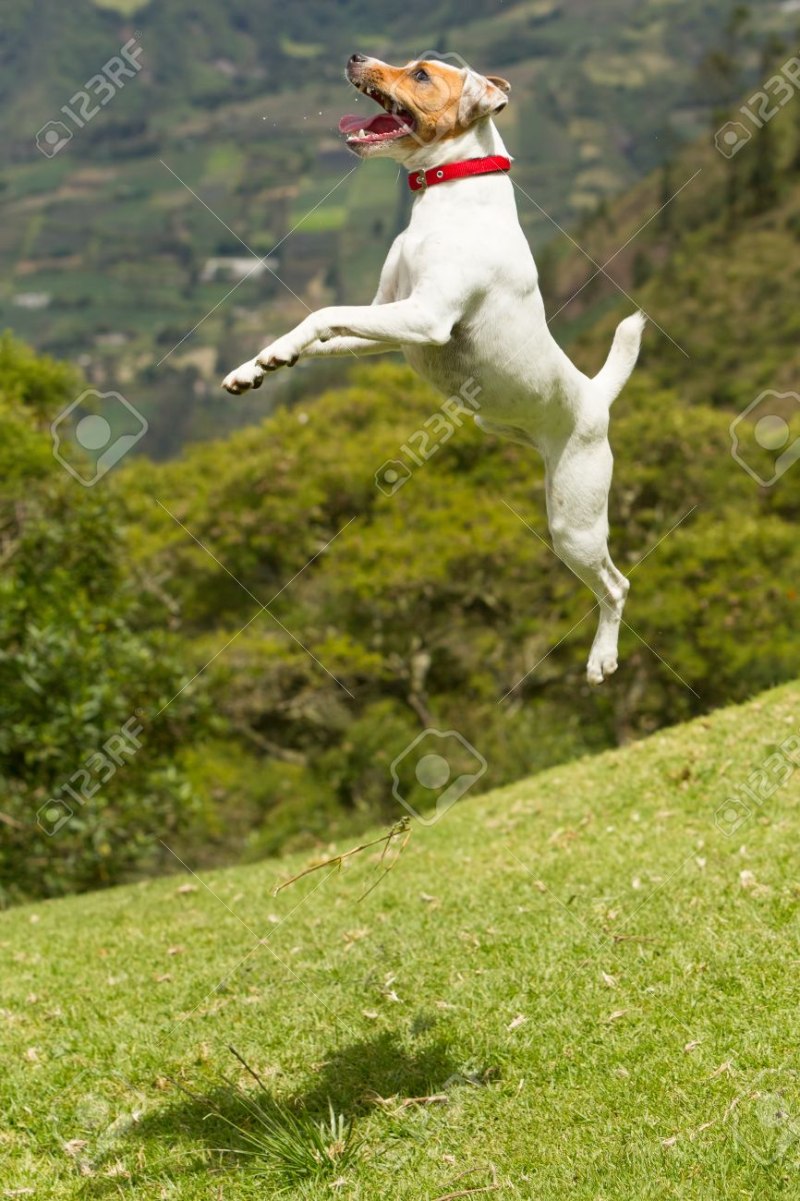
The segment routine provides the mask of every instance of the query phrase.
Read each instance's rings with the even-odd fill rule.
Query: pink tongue
[[[359,131],[363,125],[363,117],[358,115],[349,114],[342,117],[339,123],[339,132],[345,134]]]
[[[380,113],[369,120],[365,120],[363,116],[348,114],[339,121],[339,131],[344,134],[357,133],[362,129],[377,134],[394,133],[401,125],[400,120],[392,114]]]

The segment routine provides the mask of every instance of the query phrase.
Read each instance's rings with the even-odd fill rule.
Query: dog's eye
[[[428,73],[424,68],[421,68],[413,73],[412,78],[419,82],[430,82],[430,77]]]

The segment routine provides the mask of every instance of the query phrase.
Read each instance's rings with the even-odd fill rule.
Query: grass
[[[787,1197],[800,1196],[800,1090],[796,1068],[800,809],[787,751],[799,760],[800,686],[792,685],[625,749],[555,769],[494,794],[462,801],[433,826],[419,826],[395,868],[360,905],[357,900],[380,867],[362,854],[343,871],[309,875],[273,898],[273,886],[308,863],[297,858],[197,877],[189,873],[90,896],[20,908],[2,916],[2,957],[0,1197],[244,1199],[269,1197],[433,1200],[449,1194],[583,1201]],[[744,818],[731,834],[719,828],[717,811],[763,763],[769,779],[785,781]]]

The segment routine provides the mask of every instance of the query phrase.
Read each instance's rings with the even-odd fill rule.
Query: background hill
[[[220,375],[279,330],[327,300],[369,300],[387,243],[404,218],[407,199],[390,164],[370,164],[365,175],[336,135],[337,119],[354,101],[341,73],[347,56],[358,46],[398,62],[431,49],[456,52],[485,70],[503,71],[513,82],[514,96],[501,128],[515,154],[523,223],[539,249],[556,231],[546,215],[569,227],[671,156],[674,147],[708,129],[715,110],[760,77],[761,46],[771,37],[790,39],[798,21],[791,4],[769,2],[745,11],[728,0],[607,0],[600,22],[589,0],[547,0],[410,3],[376,17],[368,3],[251,4],[82,0],[68,7],[42,0],[33,21],[29,4],[7,0],[0,54],[1,129],[9,150],[0,179],[4,214],[0,232],[0,318],[39,348],[79,363],[97,387],[123,389],[152,422],[144,453],[159,457],[173,453],[188,439],[217,434],[265,412],[274,396],[309,394],[347,369],[330,364],[274,382],[269,394],[226,408],[216,403]],[[111,96],[95,82],[104,103],[81,129],[63,110],[97,110],[96,90],[83,102],[78,93],[133,38],[141,69]],[[55,119],[73,136],[52,158],[38,152],[34,135]],[[274,247],[268,269],[249,272]]]

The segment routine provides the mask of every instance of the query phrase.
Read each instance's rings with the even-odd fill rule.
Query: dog
[[[259,386],[268,372],[293,365],[301,358],[402,350],[411,367],[443,393],[452,397],[470,376],[480,384],[480,413],[473,418],[484,433],[511,439],[538,450],[545,463],[547,516],[555,552],[596,596],[601,615],[586,669],[590,684],[601,684],[618,666],[618,634],[630,583],[609,557],[607,512],[613,460],[608,438],[609,410],[636,365],[646,318],[637,312],[619,324],[607,361],[594,379],[583,374],[555,342],[547,324],[535,263],[518,220],[508,154],[493,119],[507,105],[511,86],[506,80],[436,60],[413,61],[400,68],[354,53],[345,70],[349,83],[381,107],[376,116],[344,116],[339,126],[349,149],[362,158],[391,157],[409,171],[409,183],[416,194],[409,225],[391,245],[372,306],[337,306],[320,309],[224,378],[222,386],[234,395]]]

